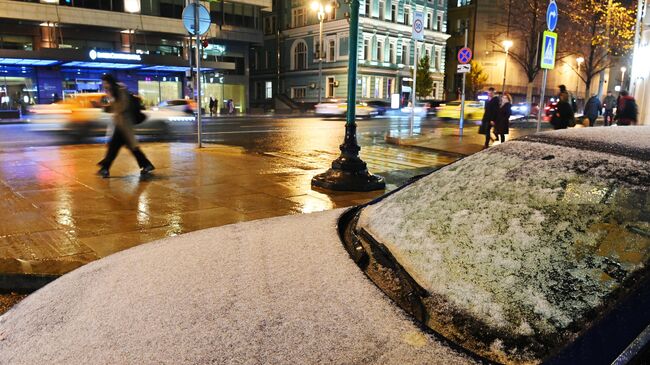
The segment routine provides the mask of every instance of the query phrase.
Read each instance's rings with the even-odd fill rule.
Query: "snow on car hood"
[[[495,332],[510,335],[512,347],[497,339],[485,345],[490,351],[504,353],[504,359],[535,362],[548,355],[552,348],[573,337],[589,318],[591,310],[603,305],[607,297],[632,275],[647,264],[650,253],[650,225],[648,221],[650,210],[650,163],[620,156],[540,143],[513,141],[464,159],[424,178],[362,211],[358,225],[387,247],[397,260],[419,284],[435,297],[440,297],[450,306],[449,313],[466,313]]]
[[[158,363],[181,364],[303,364],[337,363],[356,364],[465,364],[474,362],[427,335],[373,285],[347,255],[336,233],[336,221],[342,210],[314,214],[284,217],[232,225],[195,232],[137,247],[89,264],[64,276],[31,295],[0,318],[0,364],[79,364],[83,363],[142,364]]]

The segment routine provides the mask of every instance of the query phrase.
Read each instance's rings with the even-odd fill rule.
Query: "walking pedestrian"
[[[500,100],[500,106],[497,115],[494,128],[494,133],[497,137],[497,138],[501,143],[505,143],[505,135],[509,133],[509,119],[512,113],[511,111],[512,99],[509,93],[504,92]]]
[[[625,126],[630,125],[636,125],[637,123],[638,107],[634,98],[625,90],[620,92],[615,119],[617,125]]]
[[[489,143],[491,139],[491,130],[495,123],[497,116],[499,110],[500,104],[499,98],[494,95],[495,89],[491,87],[488,90],[488,100],[485,105],[484,113],[479,130],[479,134],[485,134],[485,141],[484,148],[489,147]]]
[[[613,123],[614,113],[614,109],[617,105],[616,100],[611,91],[608,91],[607,94],[602,103],[604,110],[603,117],[604,115],[604,126],[608,126]]]
[[[569,127],[573,127],[575,124],[575,117],[573,109],[569,103],[569,97],[568,93],[561,93],[555,110],[550,122],[556,130],[559,129],[565,129]]]
[[[565,85],[559,85],[559,88],[560,92],[558,96],[558,100],[563,95],[561,94],[566,94],[568,100],[567,101],[570,105],[574,113],[578,112],[577,111],[577,103],[575,98],[567,89]]]
[[[136,99],[131,95],[125,87],[118,84],[116,79],[111,74],[104,74],[102,77],[102,84],[105,91],[111,100],[110,104],[106,105],[106,110],[113,113],[113,118],[114,130],[109,142],[105,158],[97,164],[101,167],[97,174],[105,178],[110,176],[109,170],[121,147],[126,146],[132,153],[136,159],[141,170],[141,175],[145,175],[156,169],[139,148],[133,129],[136,111],[139,111],[139,106]]]
[[[584,114],[589,120],[589,127],[593,127],[598,116],[601,112],[602,107],[599,99],[596,94],[595,94],[590,97],[585,105]]]
[[[213,114],[215,107],[215,100],[211,95],[209,102],[209,111],[211,118],[213,115]]]

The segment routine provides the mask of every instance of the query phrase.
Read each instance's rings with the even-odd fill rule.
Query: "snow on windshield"
[[[521,359],[536,358],[540,353],[527,354],[536,342],[542,349],[551,342],[571,337],[577,326],[583,326],[590,310],[596,308],[633,273],[647,264],[650,250],[650,195],[648,190],[650,163],[594,152],[537,143],[514,141],[461,160],[364,209],[358,225],[387,247],[398,261],[421,286],[434,295],[443,297],[453,312],[467,313],[476,320],[497,332],[528,339],[527,349],[506,348],[499,338],[486,346],[494,351],[508,352]]]

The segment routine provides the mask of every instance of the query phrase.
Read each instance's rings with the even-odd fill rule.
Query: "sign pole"
[[[417,39],[414,42],[415,47],[414,52],[414,59],[413,78],[412,101],[411,113],[409,127],[409,134],[412,136],[414,123],[415,113],[414,114],[416,99],[416,82],[417,72],[418,60],[417,58],[418,54]]]
[[[536,131],[540,133],[542,114],[544,110],[544,101],[545,93],[547,78],[548,69],[544,69],[544,70],[541,89],[541,94],[540,98],[538,114]]]
[[[466,73],[463,73],[462,79],[461,102],[460,118],[459,127],[459,133],[462,138],[463,133],[464,123],[464,111],[465,97],[466,77]],[[468,30],[466,25],[465,27],[465,40],[464,45],[465,49],[467,47],[468,37]]]
[[[202,132],[201,109],[201,94],[200,65],[201,54],[200,50],[201,48],[199,26],[199,8],[200,4],[199,0],[196,0],[196,4],[194,8],[194,18],[195,32],[194,32],[196,43],[196,79],[197,111],[196,118],[197,128],[198,148],[202,148]]]

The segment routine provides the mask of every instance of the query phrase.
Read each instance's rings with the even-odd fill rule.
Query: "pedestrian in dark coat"
[[[584,114],[589,120],[589,127],[593,127],[598,116],[601,112],[602,107],[599,98],[595,95],[591,96],[585,105]]]
[[[567,93],[562,93],[558,102],[555,110],[550,122],[556,130],[559,129],[566,129],[575,125],[575,118],[572,106],[568,102],[569,97]]]
[[[215,109],[215,99],[211,96],[209,100],[209,110],[210,116],[212,116]]]
[[[489,147],[489,143],[491,139],[491,130],[495,123],[497,116],[499,110],[500,104],[499,98],[494,95],[494,88],[488,88],[488,100],[485,105],[485,109],[480,128],[479,129],[479,134],[485,135],[485,141],[484,148]]]
[[[126,146],[132,153],[136,159],[141,170],[141,174],[147,174],[154,170],[153,164],[151,163],[140,149],[133,130],[135,115],[133,111],[134,105],[134,97],[130,95],[126,88],[118,84],[116,79],[112,75],[106,74],[102,76],[102,82],[104,90],[112,100],[110,104],[104,107],[113,114],[114,130],[108,145],[108,149],[105,158],[97,164],[101,167],[97,174],[105,178],[110,176],[109,170],[121,147]]]
[[[637,125],[638,107],[634,98],[628,94],[626,90],[620,92],[615,119],[617,124],[625,126],[630,125]]]
[[[510,94],[504,92],[504,93],[501,97],[499,110],[498,110],[494,128],[494,134],[497,135],[498,139],[501,143],[505,143],[505,135],[509,133],[509,119],[512,113],[511,110],[512,100]]]

